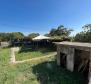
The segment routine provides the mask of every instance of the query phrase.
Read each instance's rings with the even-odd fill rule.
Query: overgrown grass
[[[16,52],[16,60],[24,60],[33,58],[43,56],[50,54],[54,52],[52,49],[46,48],[36,48],[38,49],[30,48],[20,48],[22,49],[18,52]]]
[[[57,67],[54,57],[43,59],[45,60],[40,60],[36,61],[28,62],[20,64],[10,64],[9,61],[10,56],[9,55],[10,50],[8,49],[3,49],[1,50],[0,51],[0,84],[85,84],[85,81],[81,74],[77,73],[73,72],[75,73],[72,73],[62,68]]]

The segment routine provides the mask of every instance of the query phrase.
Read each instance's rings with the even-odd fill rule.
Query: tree
[[[51,28],[49,35],[52,36],[56,36],[58,34],[56,32],[57,30],[53,28],[52,30]]]
[[[69,29],[65,27],[62,25],[58,26],[58,27],[56,31],[58,36],[69,36],[71,32],[72,31],[74,30],[70,29]]]
[[[52,28],[49,33],[49,34],[46,35],[53,36],[62,36],[60,37],[65,36],[69,36],[70,34],[73,30],[71,29],[69,29],[65,27],[62,25],[61,25],[56,28]]]
[[[85,31],[91,31],[91,24],[87,24],[82,27],[84,30]]]
[[[40,35],[39,33],[32,33],[27,36],[32,39],[33,38]]]
[[[81,32],[76,34],[75,39],[74,37],[74,41],[83,42],[91,42],[91,24],[87,24],[82,27],[84,30]]]
[[[13,32],[11,33],[10,34],[10,39],[23,39],[24,37],[23,33],[19,32]]]
[[[10,33],[0,33],[0,41],[8,41],[16,39],[20,39],[24,38],[24,37],[23,33],[19,32],[14,32]]]
[[[0,41],[9,41],[10,35],[9,37],[9,33],[0,33]]]

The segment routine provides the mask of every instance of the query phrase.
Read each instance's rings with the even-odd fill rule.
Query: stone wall
[[[7,47],[11,44],[8,42],[0,42],[0,46],[1,48],[6,47]]]
[[[79,64],[79,62],[83,61],[84,59],[88,59],[90,63],[89,64],[88,66],[89,66],[89,72],[88,72],[88,77],[87,77],[89,82],[88,84],[91,84],[91,51],[89,51],[89,49],[86,49],[84,50],[82,48],[79,48],[79,49],[77,48],[77,50],[74,48],[73,47],[64,46],[64,45],[57,45],[57,65],[61,66],[61,64],[60,64],[60,59],[62,58],[60,57],[60,53],[63,53],[67,55],[67,58],[66,58],[66,67],[68,70],[73,71],[75,66],[75,63],[78,63]],[[80,61],[78,62],[78,61]],[[80,50],[81,49],[81,50]]]
[[[60,53],[65,53],[67,55],[66,64],[67,62],[66,67],[66,68],[71,71],[75,70],[74,69],[74,48],[70,48],[65,46],[62,46],[58,45],[57,48],[57,63],[60,67],[61,63],[60,65],[60,61],[61,57],[60,59]]]

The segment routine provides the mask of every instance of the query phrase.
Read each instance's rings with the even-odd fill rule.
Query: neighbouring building
[[[88,83],[86,84],[91,84],[91,43],[86,43],[72,42],[60,42],[56,43],[57,45],[57,64],[62,67],[64,67],[71,71],[74,71],[75,70],[84,74],[84,75],[87,79]]]

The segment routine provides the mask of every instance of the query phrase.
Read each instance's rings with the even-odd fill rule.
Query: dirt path
[[[14,63],[18,64],[16,63],[21,63],[31,61],[41,60],[39,59],[43,60],[42,59],[51,57],[57,54],[55,51],[53,54],[52,52],[52,54],[40,57],[38,57],[34,58],[21,61],[17,61]]]

